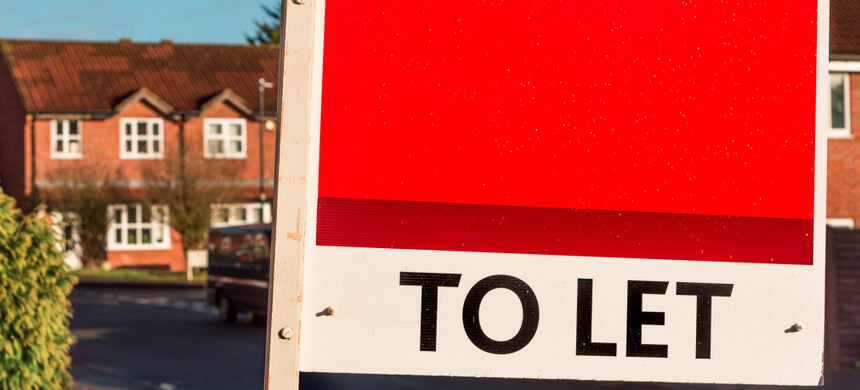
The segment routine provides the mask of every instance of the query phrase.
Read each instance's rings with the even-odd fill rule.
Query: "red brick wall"
[[[166,156],[177,152],[179,138],[178,123],[163,117],[145,103],[135,103],[119,114],[103,120],[85,120],[81,122],[82,150],[82,158],[78,160],[58,159],[51,159],[51,120],[38,120],[36,124],[36,180],[41,181],[54,179],[58,169],[81,165],[85,166],[95,164],[106,172],[115,172],[122,180],[142,180],[141,171],[151,160],[120,160],[120,119],[125,118],[164,118],[164,151]]]
[[[119,114],[104,120],[82,120],[82,160],[53,160],[50,156],[51,146],[50,142],[51,120],[38,120],[36,126],[36,151],[37,180],[47,180],[51,178],[50,172],[55,171],[59,168],[83,164],[100,164],[105,170],[118,171],[123,180],[139,181],[145,177],[141,171],[145,169],[158,169],[161,162],[157,160],[120,160],[120,122],[122,118],[153,118],[160,117],[164,118],[165,157],[169,158],[178,154],[179,142],[179,123],[163,117],[145,103],[135,103]],[[208,161],[224,166],[237,174],[236,179],[254,183],[252,187],[255,201],[257,184],[259,177],[259,126],[255,120],[247,120],[247,155],[246,159],[212,159]],[[187,158],[203,159],[203,127],[205,118],[242,118],[239,113],[226,104],[221,104],[204,113],[205,116],[191,119],[185,123],[185,145]],[[270,181],[274,176],[275,131],[264,131],[264,177]]]
[[[852,129],[850,139],[830,139],[828,143],[827,218],[851,218],[855,220],[855,225],[859,223],[860,213],[860,136],[860,95],[860,74],[854,72],[850,77],[850,120]]]
[[[26,177],[24,173],[28,170],[25,143],[25,133],[29,131],[26,113],[4,59],[0,57],[0,175],[3,191],[17,200],[20,206],[26,208]]]
[[[175,230],[171,228],[171,245],[170,249],[149,250],[110,250],[107,253],[107,260],[112,268],[135,267],[165,267],[172,271],[184,271],[186,268],[184,248],[183,248],[180,235]]]
[[[258,200],[259,160],[260,153],[259,140],[259,123],[251,118],[246,120],[246,142],[247,157],[243,159],[213,159],[212,162],[224,165],[226,169],[237,174],[236,179],[251,183],[248,188],[238,189],[234,196],[237,199]],[[212,108],[199,117],[189,120],[185,126],[185,141],[187,156],[194,158],[203,158],[204,138],[204,119],[209,118],[243,118],[243,116],[229,105],[223,103]],[[264,178],[271,181],[274,176],[276,144],[276,136],[275,131],[263,130],[264,152]],[[271,184],[267,184],[267,193],[270,199],[272,195]]]

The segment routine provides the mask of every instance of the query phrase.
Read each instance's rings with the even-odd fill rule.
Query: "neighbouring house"
[[[59,182],[56,174],[78,166],[98,167],[99,172],[116,172],[119,184],[128,190],[122,201],[109,206],[109,226],[104,240],[108,263],[113,267],[150,267],[183,270],[187,265],[180,235],[165,222],[172,211],[163,206],[147,204],[140,198],[152,181],[148,179],[150,170],[166,169],[161,165],[173,156],[182,155],[185,161],[200,161],[213,164],[212,176],[227,171],[231,174],[229,195],[222,204],[213,205],[213,225],[224,226],[270,221],[275,156],[277,88],[264,88],[264,109],[260,116],[259,79],[277,81],[279,62],[277,48],[242,45],[175,44],[168,40],[158,43],[134,43],[126,39],[116,42],[85,42],[0,40],[0,181],[3,191],[14,197],[25,211],[50,195]],[[67,236],[75,237],[74,224],[68,224]]]
[[[829,227],[827,237],[827,293],[826,366],[830,370],[860,368],[860,302],[860,295],[857,289],[860,284],[860,229],[855,229],[860,220],[860,0],[831,0],[829,71],[830,75],[829,127],[828,132],[827,199],[826,214]]]
[[[831,4],[830,57],[829,65],[830,77],[830,121],[828,149],[827,211],[828,225],[835,228],[854,229],[860,217],[860,136],[860,68],[860,2],[852,0],[833,0]]]

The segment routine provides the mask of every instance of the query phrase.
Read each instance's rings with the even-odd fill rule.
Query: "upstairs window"
[[[151,249],[170,249],[170,233],[168,221],[169,216],[167,206],[153,206],[149,207],[139,204],[129,204],[127,205],[111,205],[108,210],[110,221],[108,232],[108,249],[116,250]]]
[[[261,223],[271,223],[271,204],[255,202],[256,203],[242,203],[220,204],[212,205],[212,218],[211,227],[221,227],[243,225]]]
[[[204,157],[209,158],[246,158],[247,154],[246,129],[246,121],[243,119],[204,119]]]
[[[120,157],[127,159],[159,159],[164,157],[163,148],[164,143],[163,124],[163,120],[160,118],[123,118],[120,122]]]
[[[850,95],[849,74],[845,73],[830,73],[830,130],[828,133],[828,138],[847,138],[851,136],[850,117]]]
[[[77,159],[82,157],[82,149],[81,120],[53,120],[51,123],[51,158],[56,159]]]

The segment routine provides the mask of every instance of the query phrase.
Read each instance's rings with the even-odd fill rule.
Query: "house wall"
[[[120,113],[104,120],[81,120],[82,154],[81,159],[51,159],[51,120],[39,119],[36,123],[36,184],[46,198],[50,198],[51,188],[57,181],[73,179],[78,174],[96,172],[104,177],[129,183],[132,188],[128,195],[131,201],[144,195],[143,186],[147,180],[158,180],[170,164],[178,164],[181,134],[184,134],[184,145],[187,164],[204,164],[205,172],[213,172],[213,177],[227,173],[227,178],[236,182],[238,186],[232,190],[229,198],[233,201],[259,201],[259,127],[256,121],[250,120],[246,121],[246,159],[207,159],[203,157],[204,143],[204,119],[209,118],[244,118],[241,114],[226,103],[218,104],[197,117],[187,120],[184,124],[184,130],[180,133],[180,123],[162,115],[145,102],[137,102],[130,105]],[[120,126],[122,118],[163,118],[164,159],[120,159]],[[180,235],[171,228],[171,247],[166,250],[108,250],[108,261],[112,267],[166,267],[174,271],[185,270],[185,257]],[[264,131],[265,158],[264,169],[267,196],[271,198],[273,192],[271,182],[274,176],[275,131]]]
[[[0,181],[0,185],[5,193],[15,198],[20,207],[28,208],[26,171],[28,171],[25,143],[25,133],[29,130],[26,112],[4,58],[0,58]]]
[[[170,231],[171,241],[171,245],[169,249],[147,250],[109,250],[107,253],[107,260],[111,268],[153,268],[160,269],[165,268],[171,271],[182,271],[186,270],[186,262],[184,249],[182,245],[180,234],[171,228]]]
[[[844,139],[829,139],[828,143],[827,218],[848,218],[853,220],[856,227],[860,221],[860,136],[860,84],[860,73],[852,73],[849,80],[850,90],[850,111],[851,137]]]
[[[187,156],[207,161],[231,174],[240,186],[231,196],[236,200],[259,200],[259,187],[260,151],[259,142],[260,138],[259,123],[251,118],[246,120],[246,145],[247,157],[243,159],[204,159],[203,155],[204,147],[204,124],[206,118],[244,118],[244,116],[226,103],[222,103],[213,107],[201,115],[186,122],[185,129],[185,144]],[[274,176],[276,145],[276,136],[275,131],[263,130],[264,179],[267,180],[265,187],[268,199],[272,197],[272,180]]]
[[[162,118],[164,123],[164,153],[166,157],[178,153],[179,125],[168,118],[164,117],[145,103],[137,102],[118,114],[104,120],[81,120],[82,154],[81,159],[51,159],[51,120],[40,119],[36,123],[36,174],[37,186],[50,187],[49,182],[63,179],[76,168],[88,168],[97,167],[100,172],[120,180],[139,182],[144,179],[143,170],[158,167],[163,160],[120,159],[120,122],[122,118]]]

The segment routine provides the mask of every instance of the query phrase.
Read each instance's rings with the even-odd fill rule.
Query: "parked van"
[[[238,312],[249,312],[254,322],[264,322],[268,307],[269,257],[272,227],[270,223],[209,229],[207,297],[209,303],[217,307],[221,319],[226,322],[234,322]]]

